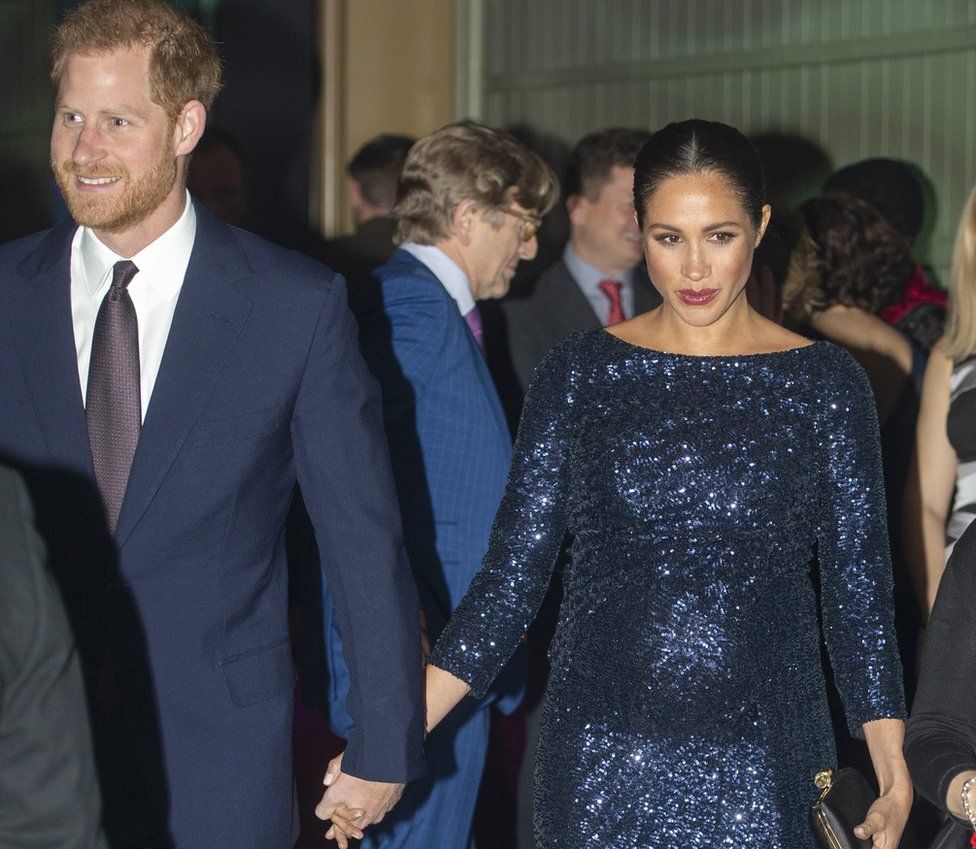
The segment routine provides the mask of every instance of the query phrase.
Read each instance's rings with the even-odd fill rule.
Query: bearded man
[[[312,517],[350,668],[349,710],[355,721],[342,779],[330,789],[330,804],[364,826],[381,818],[420,767],[423,725],[418,598],[404,552],[377,391],[360,357],[342,279],[322,266],[223,224],[191,200],[185,188],[187,165],[220,84],[220,62],[210,37],[190,17],[159,0],[90,0],[69,13],[57,30],[51,72],[57,92],[51,143],[51,165],[74,222],[0,247],[0,453],[24,473],[81,653],[105,808],[105,827],[113,847],[290,849],[295,839],[290,740],[294,676],[288,643],[283,528],[296,478]]]

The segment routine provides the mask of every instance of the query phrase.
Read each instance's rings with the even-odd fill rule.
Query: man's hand
[[[333,821],[325,836],[328,839],[335,839],[341,849],[347,849],[350,836],[361,840],[365,826],[380,822],[402,796],[405,784],[368,781],[342,773],[341,768],[342,754],[330,762],[323,783],[328,787],[314,813],[320,819]]]

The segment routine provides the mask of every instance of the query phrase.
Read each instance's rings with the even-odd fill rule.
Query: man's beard
[[[134,180],[128,170],[120,164],[107,168],[102,165],[82,167],[69,160],[59,165],[52,160],[51,167],[72,218],[80,225],[111,233],[121,233],[131,229],[146,219],[160,206],[172,189],[177,177],[177,167],[173,142],[169,137],[160,157],[148,172]],[[77,190],[76,176],[93,179],[110,176],[119,178],[120,185],[107,197],[98,197],[96,192],[90,194]]]

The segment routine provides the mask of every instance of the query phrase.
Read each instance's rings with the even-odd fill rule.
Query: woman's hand
[[[897,849],[910,812],[914,792],[902,751],[904,743],[904,722],[896,719],[880,719],[864,723],[863,730],[880,789],[880,796],[870,807],[864,823],[855,827],[854,834],[859,838],[872,840],[872,849]]]
[[[855,828],[854,832],[857,837],[872,840],[872,849],[897,849],[910,812],[912,801],[912,792],[910,788],[894,787],[880,796],[869,809],[865,822]]]

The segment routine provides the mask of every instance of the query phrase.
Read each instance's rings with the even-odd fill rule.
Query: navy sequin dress
[[[539,847],[614,849],[805,849],[812,846],[806,812],[816,797],[813,775],[836,762],[819,651],[819,620],[810,567],[815,549],[819,563],[824,634],[851,730],[872,719],[904,716],[901,672],[892,623],[891,579],[876,417],[866,377],[848,354],[826,342],[779,353],[726,357],[692,357],[639,348],[601,330],[570,336],[539,365],[526,402],[507,488],[481,569],[438,642],[430,662],[466,681],[480,696],[519,642],[544,595],[565,531],[575,539],[556,633],[536,771],[535,828]]]

